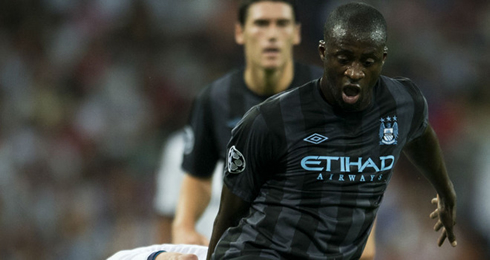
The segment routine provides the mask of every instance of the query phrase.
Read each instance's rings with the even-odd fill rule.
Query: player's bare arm
[[[228,189],[226,185],[223,185],[221,197],[220,208],[217,216],[214,223],[212,236],[209,245],[207,257],[208,260],[210,259],[219,240],[224,232],[230,227],[237,225],[239,220],[246,214],[250,207],[250,203],[242,199],[234,194]]]
[[[166,252],[158,255],[155,259],[156,260],[198,260],[198,259],[197,255],[193,254],[186,254],[171,252]]]
[[[376,220],[375,222],[372,229],[365,247],[360,259],[361,260],[373,260],[375,259],[376,249],[375,232],[376,230]]]
[[[438,245],[441,246],[447,238],[450,243],[453,247],[457,245],[456,236],[454,235],[453,228],[455,224],[456,216],[456,194],[452,183],[447,174],[446,167],[444,163],[442,153],[436,134],[430,124],[422,135],[405,146],[404,152],[412,162],[432,184],[438,193],[437,207],[436,211],[431,214],[431,218],[439,218],[435,226],[435,230],[438,231],[442,229],[442,233],[438,241]]]
[[[176,211],[176,213],[172,229],[172,243],[177,244],[190,244],[203,245],[207,246],[209,243],[208,239],[204,236],[196,231],[195,226],[196,223],[205,210],[209,203],[211,198],[211,191],[212,187],[211,178],[208,179],[198,178],[186,173],[182,183],[179,200]]]

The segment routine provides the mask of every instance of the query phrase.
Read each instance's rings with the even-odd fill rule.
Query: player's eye
[[[256,25],[260,27],[265,27],[269,25],[269,21],[265,20],[257,20],[253,23]]]
[[[289,25],[291,22],[290,20],[280,20],[277,22],[277,26],[281,27],[285,27]]]
[[[363,63],[365,67],[368,67],[374,64],[375,61],[372,59],[368,59],[363,62]]]
[[[337,60],[340,64],[345,65],[349,63],[349,59],[345,56],[343,55],[339,55],[338,57],[337,55]]]

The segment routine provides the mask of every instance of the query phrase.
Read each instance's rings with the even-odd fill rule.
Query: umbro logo
[[[304,141],[309,142],[314,144],[318,144],[323,142],[327,140],[329,138],[322,135],[315,133],[303,139]]]

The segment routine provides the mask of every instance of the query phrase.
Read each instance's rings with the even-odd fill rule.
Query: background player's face
[[[244,44],[245,55],[247,66],[255,66],[264,69],[276,69],[285,66],[287,62],[291,62],[293,57],[293,45],[300,44],[300,25],[295,23],[292,7],[288,4],[281,2],[273,2],[265,1],[255,3],[250,6],[248,10],[246,19],[243,27],[239,24],[236,25],[235,37],[237,44]]]
[[[347,30],[343,30],[342,33],[337,34],[325,44],[320,44],[319,51],[324,64],[324,73],[323,80],[326,81],[323,85],[335,104],[348,111],[359,111],[365,109],[370,103],[372,98],[373,88],[380,75],[387,54],[384,48],[384,44],[372,39],[375,38],[368,33],[360,35],[351,33]]]

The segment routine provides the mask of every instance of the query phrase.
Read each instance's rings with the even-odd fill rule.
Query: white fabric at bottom
[[[161,244],[159,245],[153,245],[145,247],[141,247],[129,250],[122,250],[109,257],[107,260],[146,260],[153,253],[162,250],[169,252],[176,252],[186,254],[193,254],[197,255],[199,260],[206,260],[207,251],[208,247],[198,245],[176,244]]]

